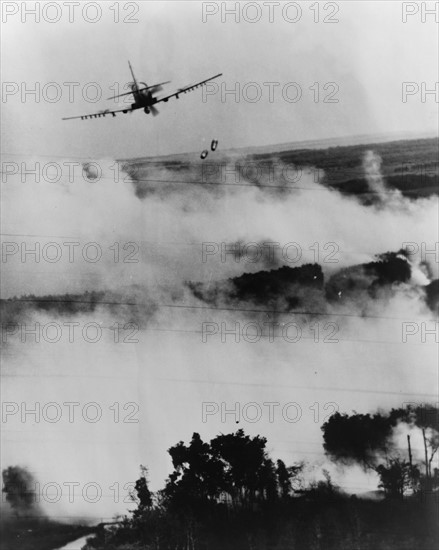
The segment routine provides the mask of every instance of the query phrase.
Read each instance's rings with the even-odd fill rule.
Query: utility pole
[[[410,435],[407,435],[408,447],[409,460],[410,466],[410,467],[411,472],[413,467],[412,460],[411,444],[410,441]]]
[[[409,459],[410,469],[410,473],[412,485],[412,490],[414,490],[414,483],[413,466],[412,457],[411,446],[410,435],[407,434],[408,449]]]
[[[422,430],[424,445],[425,458],[426,474],[427,479],[431,478],[430,477],[429,465],[428,460],[428,456],[427,445],[426,441],[425,428],[422,429]]]

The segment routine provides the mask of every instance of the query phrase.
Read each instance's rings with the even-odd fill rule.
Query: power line
[[[243,386],[260,387],[270,387],[287,388],[317,391],[332,391],[373,394],[380,394],[404,396],[404,397],[413,396],[422,396],[438,398],[438,394],[411,392],[400,392],[380,390],[369,390],[358,388],[347,388],[327,387],[305,386],[282,384],[267,384],[242,382],[218,381],[194,379],[161,378],[160,378],[156,378],[153,380],[183,383],[205,384],[212,385]]]
[[[347,342],[354,343],[356,342],[382,344],[395,344],[431,346],[436,345],[435,343],[415,342],[409,342],[382,340],[354,339],[333,339],[327,340],[323,337],[316,341],[314,336],[305,336],[301,335],[296,342],[285,340],[289,343],[296,343],[303,339],[310,340],[314,340],[316,344],[323,343],[331,343],[335,344],[341,342]],[[205,334],[204,330],[180,329],[174,329],[151,327],[153,328],[145,327],[140,327],[136,326],[135,328],[143,331],[164,332],[168,332],[196,334]],[[260,338],[281,338],[285,339],[284,335],[279,335],[259,334],[253,336]],[[100,327],[102,328],[106,328],[110,330],[114,330],[114,327]],[[244,339],[245,342],[252,344],[257,342],[248,341]],[[334,333],[334,335],[338,333]]]
[[[160,304],[136,302],[95,301],[40,298],[9,298],[5,299],[0,299],[0,303],[17,303],[21,302],[28,303],[57,303],[61,304],[65,303],[95,306],[103,305],[116,306],[129,306],[141,308],[143,307],[154,308],[173,308],[199,310],[230,311],[237,311],[247,313],[260,313],[278,315],[305,315],[347,317],[362,318],[393,320],[407,320],[407,317],[397,317],[337,312],[332,313],[328,312],[303,310],[299,311],[274,310],[246,308],[238,308],[210,306],[204,305],[203,306],[183,304]],[[422,321],[437,322],[437,319],[414,318],[410,318],[410,321]]]
[[[92,184],[96,179],[96,183],[102,180],[111,181],[116,184],[123,183],[129,184],[142,183],[150,183],[154,184],[159,183],[172,184],[201,185],[205,187],[223,187],[248,187],[278,189],[285,191],[295,191],[293,190],[329,192],[332,188],[337,190],[346,182],[332,183],[328,183],[327,186],[321,185],[318,187],[307,187],[291,186],[287,181],[285,185],[271,185],[256,183],[242,183],[236,182],[232,183],[199,181],[157,179],[149,178],[136,178],[128,174],[120,181],[116,181],[114,177],[102,176],[98,176],[95,178],[83,178],[84,182]],[[430,190],[432,185],[419,188],[402,190],[396,188],[389,190],[384,189],[380,191],[358,191],[354,192],[347,189],[345,192],[352,195],[376,195],[393,194],[397,192],[411,194],[416,194],[423,190]],[[44,179],[45,183],[52,184],[58,183],[59,179],[64,178],[69,178],[70,183],[75,183],[75,181],[71,181],[71,176],[61,174],[58,179],[52,181]],[[15,176],[21,174],[21,171],[13,174],[8,174],[8,176]]]
[[[22,237],[39,238],[43,238],[64,239],[78,239],[78,237],[67,236],[63,236],[43,235],[21,234],[4,233],[0,233],[1,236],[16,237]]]
[[[297,339],[288,340],[284,334],[256,334],[249,336],[247,332],[245,336],[239,330],[239,335],[245,343],[253,344],[259,342],[259,338],[272,339],[279,339],[281,338],[289,344],[295,344],[302,340],[311,340],[318,344],[337,344],[341,342],[352,343],[360,343],[383,344],[389,345],[392,344],[408,346],[436,346],[436,343],[418,342],[404,342],[401,340],[376,340],[352,338],[333,338],[338,332],[339,327],[337,325],[337,331],[330,335],[322,336],[311,336],[307,336],[297,333]],[[148,332],[172,333],[185,334],[199,334],[209,336],[215,336],[219,333],[207,333],[201,329],[188,329],[153,327],[142,327],[134,323],[128,322],[122,327],[106,326],[98,324],[100,329],[105,329],[114,331],[129,330]],[[123,340],[122,343],[127,344],[138,344],[139,340],[131,340],[127,341]],[[55,341],[51,341],[47,337],[44,341],[50,344],[56,343],[60,340]],[[15,325],[14,324],[8,325],[6,322],[5,326],[20,326],[19,324]],[[120,340],[113,342],[116,344],[120,343]],[[258,340],[251,340],[251,338],[258,338]],[[128,335],[130,338],[135,336]],[[297,327],[301,330],[303,328]]]
[[[252,313],[265,313],[285,315],[314,315],[329,316],[352,317],[380,319],[395,320],[402,320],[406,318],[373,315],[363,314],[364,315],[349,313],[332,313],[316,311],[309,311],[305,310],[299,311],[287,311],[271,310],[240,308],[233,308],[210,306],[206,306],[171,304],[160,304],[159,307],[192,309],[201,309],[225,311],[238,311]],[[415,320],[426,320],[424,319],[412,319]]]
[[[41,378],[45,377],[58,378],[79,378],[83,379],[90,378],[107,379],[134,380],[138,380],[137,376],[135,377],[127,378],[127,376],[120,376],[98,375],[94,375],[86,373],[76,375],[74,374],[65,375],[65,374],[42,373],[34,374],[12,374],[2,373],[0,378]]]

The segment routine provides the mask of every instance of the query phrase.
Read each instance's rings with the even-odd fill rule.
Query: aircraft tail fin
[[[130,61],[128,61],[129,66],[130,70],[133,80],[135,89],[137,90],[139,89],[138,84],[135,77]]]

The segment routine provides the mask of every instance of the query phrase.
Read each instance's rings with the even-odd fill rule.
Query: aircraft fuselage
[[[133,91],[134,101],[132,105],[132,109],[137,109],[144,108],[146,113],[149,113],[149,107],[153,105],[157,102],[157,99],[153,97],[152,93],[146,89],[142,91]]]

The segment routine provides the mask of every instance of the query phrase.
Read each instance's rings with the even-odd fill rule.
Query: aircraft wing
[[[208,82],[221,76],[222,76],[222,73],[220,73],[216,75],[200,82],[185,87],[178,90],[172,94],[169,95],[158,99],[155,103],[163,102],[167,102],[170,98],[175,97],[178,99],[178,96],[183,93],[186,93],[200,86],[202,86]]]
[[[108,109],[100,111],[97,113],[82,115],[70,117],[63,117],[62,120],[66,120],[79,119],[83,120],[91,118],[97,118],[104,117],[108,115],[116,116],[116,113],[120,112],[125,113],[131,112],[135,110],[130,106],[128,107],[114,110]]]

